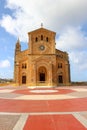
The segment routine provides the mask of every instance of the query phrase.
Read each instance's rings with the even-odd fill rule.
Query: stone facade
[[[21,47],[19,39],[16,44],[15,51],[14,71],[14,80],[17,85],[35,86],[52,86],[69,85],[70,83],[70,67],[68,55],[67,53],[56,49],[55,46],[56,45],[55,40],[56,33],[52,31],[46,29],[42,27],[38,29],[28,33],[29,39],[28,45],[28,49],[23,51],[21,51]]]

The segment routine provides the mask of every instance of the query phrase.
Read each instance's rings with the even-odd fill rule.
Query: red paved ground
[[[59,100],[43,100],[45,101],[38,100],[40,101],[36,100],[16,100],[4,99],[0,99],[0,111],[3,112],[24,112],[22,113],[27,112],[65,112],[80,111],[86,111],[87,109],[87,98],[79,98],[81,99],[77,98],[79,99],[75,99]]]
[[[80,122],[75,119],[72,115],[48,115],[50,116],[45,115],[43,116],[29,116],[29,117],[24,127],[24,130],[87,130],[84,126],[80,124]]]

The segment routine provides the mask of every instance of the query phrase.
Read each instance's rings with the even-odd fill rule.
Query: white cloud
[[[15,23],[12,18],[12,17],[8,15],[4,16],[6,15],[3,16],[3,21],[1,22],[1,26],[5,28],[7,32],[11,33],[12,34],[16,35],[15,29],[14,26],[15,28]]]
[[[34,29],[41,25],[39,24],[42,22],[49,28],[51,28],[55,30],[56,32],[59,31],[65,27],[65,26],[70,25],[76,26],[79,24],[83,24],[87,19],[86,15],[87,9],[87,0],[74,0],[76,1],[70,0],[57,0],[53,1],[47,0],[41,1],[37,0],[31,1],[33,0],[18,0],[17,2],[14,0],[6,0],[7,2],[6,8],[11,8],[9,9],[13,10],[13,16],[6,15],[5,14],[0,22],[1,26],[5,28],[7,32],[8,32],[18,37],[19,36],[23,42],[24,41],[25,41],[27,37],[27,32],[32,30],[33,29]]]
[[[74,81],[87,81],[87,52],[85,51],[81,51],[79,52],[73,52],[69,53],[70,61],[71,68],[70,66],[71,69],[71,80]]]
[[[72,65],[76,68],[75,69],[81,70],[79,71],[87,70],[87,52],[86,51],[83,51],[79,52],[74,52],[76,53],[73,52],[69,53],[70,59],[70,61],[74,64]]]
[[[75,51],[81,50],[82,52],[82,49],[87,48],[87,36],[85,36],[85,33],[81,31],[81,28],[79,27],[75,28],[77,27],[68,27],[62,31],[59,36],[57,40],[57,46],[56,44],[57,48],[59,48],[66,51],[74,51],[77,50]]]
[[[2,60],[4,61],[0,61],[0,68],[6,68],[10,67],[10,63],[9,60]]]

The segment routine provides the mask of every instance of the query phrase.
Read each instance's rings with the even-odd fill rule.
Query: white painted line
[[[74,115],[80,113],[78,114],[86,113],[87,115],[87,111],[80,111],[78,112],[36,112],[22,113],[18,113],[4,112],[0,112],[0,115],[21,115],[19,116],[24,115],[58,115],[61,114],[59,115],[65,114],[63,115],[67,114],[71,114]]]
[[[41,88],[53,88],[53,86],[28,86],[29,89],[33,89],[38,88],[36,89]]]
[[[80,115],[80,113],[74,113],[73,116],[86,128],[87,128],[87,119]]]
[[[68,99],[74,99],[78,97],[76,97],[68,95],[60,94],[58,95],[28,95],[20,96],[13,99],[16,100],[55,100]]]
[[[27,114],[22,114],[20,117],[20,118],[14,127],[13,130],[23,130],[25,124],[29,115]]]
[[[72,88],[72,90],[79,92],[87,92],[87,89],[85,88]]]
[[[16,90],[5,89],[4,90],[0,90],[0,93],[10,93]]]
[[[0,112],[0,115],[20,115],[21,117],[22,113],[18,113],[6,112]],[[24,112],[24,114],[25,114],[25,113]]]
[[[29,92],[36,93],[54,93],[59,91],[57,90],[32,90]]]

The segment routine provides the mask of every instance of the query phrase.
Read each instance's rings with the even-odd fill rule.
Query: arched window
[[[38,42],[38,38],[36,37],[35,41]]]
[[[41,35],[41,40],[43,40],[43,35]]]
[[[25,70],[27,68],[27,64],[25,62]]]
[[[22,68],[24,68],[24,64],[22,64]]]
[[[48,42],[48,37],[46,37],[46,41]]]

